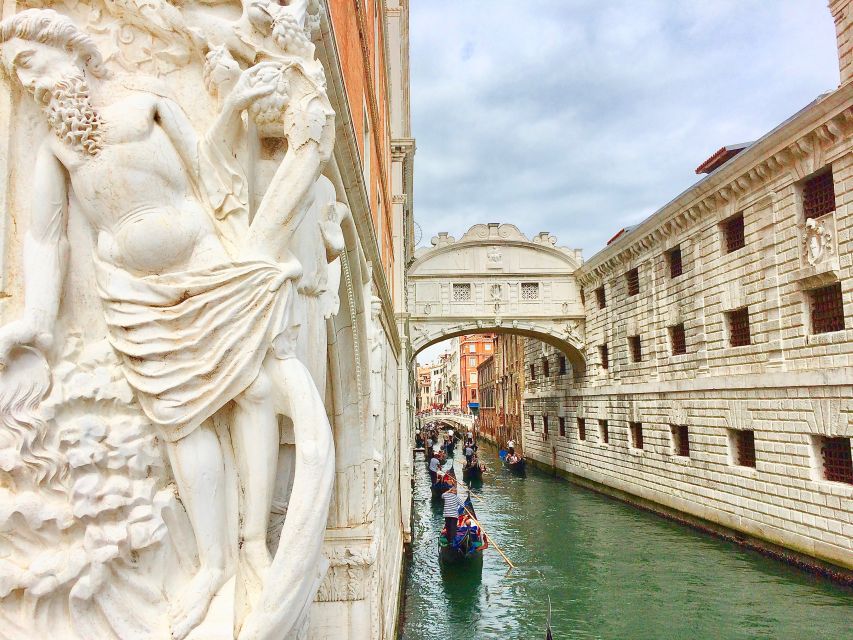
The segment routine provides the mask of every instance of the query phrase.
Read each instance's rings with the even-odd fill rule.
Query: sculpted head
[[[28,9],[0,22],[0,57],[4,67],[11,77],[15,77],[45,111],[54,133],[63,141],[79,152],[94,155],[100,150],[99,117],[89,101],[89,91],[84,70],[101,77],[104,73],[101,56],[93,40],[69,19],[52,10],[44,9]]]

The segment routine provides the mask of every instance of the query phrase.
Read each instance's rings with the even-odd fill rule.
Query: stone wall
[[[582,383],[556,373],[554,349],[531,342],[526,351],[524,450],[530,458],[606,486],[847,568],[853,567],[853,484],[828,480],[821,448],[831,439],[849,459],[853,400],[853,290],[851,268],[853,158],[851,154],[852,89],[848,84],[814,102],[593,257],[577,272],[585,297],[587,373]],[[824,332],[813,310],[816,290],[839,286],[843,303],[843,329]],[[807,182],[829,170],[835,193],[835,210],[810,220],[806,216]],[[744,247],[727,251],[726,223],[743,215]],[[748,458],[748,439],[754,438],[754,467],[739,464],[737,446],[740,440]],[[737,347],[738,320],[748,316],[748,344]],[[678,326],[683,326],[687,353],[672,352]],[[673,276],[671,252],[680,249],[683,273]],[[629,272],[638,269],[639,293],[629,294]],[[542,380],[542,359],[550,360],[550,376]],[[579,438],[578,419],[585,420],[585,440]],[[642,429],[642,449],[630,436]],[[558,434],[558,417],[565,421],[565,436]],[[538,379],[531,379],[530,364],[538,368]],[[549,417],[549,433],[544,435],[543,416]],[[598,290],[603,287],[605,305],[601,308]],[[689,450],[680,447],[685,431]]]

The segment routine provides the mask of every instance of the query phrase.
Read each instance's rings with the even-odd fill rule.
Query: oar
[[[552,632],[551,627],[551,605],[550,594],[548,597],[548,603],[549,607],[546,628],[546,635],[545,640],[553,640]]]

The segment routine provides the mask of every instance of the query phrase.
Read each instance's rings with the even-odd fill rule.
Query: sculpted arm
[[[44,143],[38,153],[33,182],[33,198],[30,227],[24,238],[23,261],[25,305],[23,317],[4,326],[0,331],[0,361],[5,360],[10,349],[17,345],[34,344],[42,349],[49,346],[58,312],[68,253],[68,244],[66,234],[66,206],[67,198],[66,177],[64,169],[50,148],[49,144]]]

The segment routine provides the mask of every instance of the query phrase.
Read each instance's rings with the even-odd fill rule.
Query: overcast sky
[[[693,170],[721,146],[756,139],[823,93],[838,86],[838,69],[833,22],[825,0],[411,0],[411,94],[413,134],[416,138],[414,209],[425,246],[438,231],[448,231],[457,238],[474,223],[511,222],[529,236],[545,229],[556,235],[561,245],[582,249],[587,259],[621,228],[639,222],[699,179]]]

